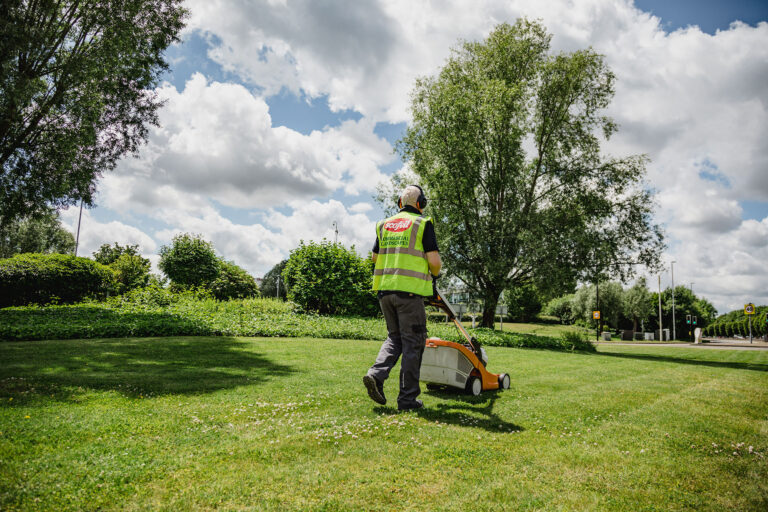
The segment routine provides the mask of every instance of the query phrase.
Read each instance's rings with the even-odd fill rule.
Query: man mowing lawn
[[[386,404],[383,384],[402,353],[400,389],[397,401],[399,411],[423,408],[423,401],[416,399],[420,393],[419,380],[421,361],[426,339],[426,317],[424,298],[433,294],[433,277],[438,275],[442,265],[439,253],[432,218],[421,215],[428,201],[420,186],[410,184],[403,191],[398,202],[399,213],[378,223],[376,240],[372,252],[372,259],[375,265],[373,287],[378,293],[379,302],[386,321],[388,336],[382,345],[374,364],[362,379],[371,399],[380,404]]]

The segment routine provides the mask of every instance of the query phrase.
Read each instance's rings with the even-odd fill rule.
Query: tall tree
[[[123,246],[115,242],[112,246],[108,244],[102,244],[98,250],[92,253],[93,255],[93,259],[104,265],[109,265],[113,263],[123,255],[135,256],[139,255],[139,248],[138,244],[128,245]]]
[[[121,156],[136,151],[147,138],[148,125],[157,123],[157,110],[161,104],[154,89],[167,65],[162,55],[167,46],[177,40],[186,14],[179,0],[110,0],[95,2],[76,0],[3,0],[0,8],[0,226],[48,205],[61,206],[82,201],[91,204],[97,178],[102,172],[113,169]]]
[[[287,287],[284,281],[281,281],[281,275],[288,261],[289,260],[285,259],[275,265],[264,275],[260,289],[263,297],[274,297],[282,299],[287,299]],[[278,287],[278,281],[280,281],[279,290]]]
[[[60,224],[58,211],[46,209],[34,215],[15,220],[4,225],[0,225],[0,258],[10,258],[13,254],[26,253],[56,253],[67,254],[73,252],[75,247],[75,240],[73,235]]]
[[[483,325],[490,327],[501,290],[538,281],[573,283],[577,277],[590,282],[607,277],[594,269],[616,268],[614,275],[626,281],[635,270],[634,266],[616,266],[617,262],[632,260],[655,266],[663,244],[661,230],[652,221],[652,192],[642,184],[647,160],[643,155],[609,159],[601,152],[600,141],[616,132],[616,124],[603,114],[614,93],[614,77],[601,56],[590,49],[550,55],[550,36],[541,24],[520,19],[513,25],[499,24],[484,41],[465,43],[455,50],[437,76],[418,79],[412,97],[412,123],[397,148],[427,191],[444,261],[451,271],[484,299]]]
[[[647,287],[646,278],[640,278],[634,285],[623,293],[623,312],[626,317],[632,319],[633,323],[633,331],[638,331],[638,323],[647,319],[653,310],[650,300],[651,294]]]

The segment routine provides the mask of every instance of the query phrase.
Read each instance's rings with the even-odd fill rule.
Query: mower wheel
[[[499,384],[499,389],[509,389],[510,385],[510,378],[508,374],[504,373],[498,376],[500,377],[498,378]]]
[[[482,382],[478,377],[474,376],[470,376],[468,380],[466,389],[468,393],[474,396],[478,396],[482,390]]]
[[[431,391],[434,391],[439,390],[443,387],[438,384],[431,383],[427,383],[426,386],[427,389]]]

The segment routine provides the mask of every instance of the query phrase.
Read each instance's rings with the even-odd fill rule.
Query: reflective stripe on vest
[[[428,296],[432,294],[432,280],[422,242],[424,221],[430,219],[408,212],[402,212],[381,222],[377,227],[379,242],[379,253],[374,270],[373,285],[373,290],[391,290],[408,292]],[[388,231],[383,228],[391,222],[399,223],[410,219],[410,226],[402,231]],[[400,232],[408,235],[407,243]]]

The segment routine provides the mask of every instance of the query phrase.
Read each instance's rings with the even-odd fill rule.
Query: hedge
[[[115,277],[113,271],[107,267],[87,258],[77,257],[71,255],[27,253],[0,260],[0,307],[34,304],[67,303],[77,302],[90,297],[97,298],[105,296],[115,286]]]

